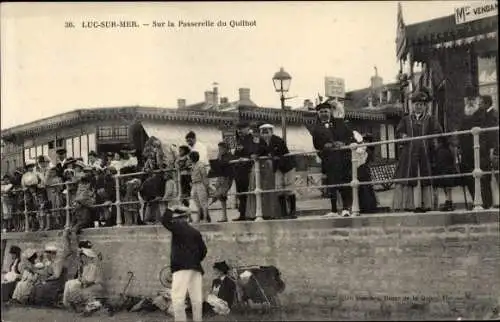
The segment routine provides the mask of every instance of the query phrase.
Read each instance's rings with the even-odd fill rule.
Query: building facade
[[[217,152],[217,143],[224,140],[231,144],[234,142],[235,126],[240,120],[271,123],[276,125],[276,134],[281,135],[281,117],[282,113],[280,109],[249,106],[237,106],[237,108],[227,111],[199,110],[140,107],[106,108],[82,109],[62,114],[3,130],[1,134],[3,143],[2,160],[2,174],[12,172],[17,168],[23,166],[26,160],[35,158],[40,155],[47,155],[54,160],[56,148],[65,147],[69,156],[87,159],[88,151],[95,151],[99,153],[119,151],[123,146],[133,144],[130,130],[132,125],[139,124],[147,136],[157,136],[163,143],[180,145],[186,143],[184,138],[188,131],[195,131],[199,140],[209,147],[209,157],[215,157]],[[291,151],[309,152],[314,150],[308,127],[316,121],[315,112],[286,110],[288,142]],[[378,127],[384,123],[391,122],[391,115],[382,111],[347,111],[347,116],[354,128],[372,125]]]

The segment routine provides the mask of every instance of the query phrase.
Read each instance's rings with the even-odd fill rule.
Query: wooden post
[[[66,196],[66,204],[65,208],[66,214],[66,220],[65,227],[68,228],[70,227],[70,222],[71,224],[70,217],[70,185],[67,181],[65,184]]]
[[[24,206],[25,224],[25,232],[29,232],[29,217],[27,203],[27,196],[28,190],[26,189],[23,190],[24,202]]]
[[[116,225],[117,227],[121,227],[122,225],[121,208],[120,195],[120,177],[118,173],[116,176],[115,174],[115,187],[116,191],[115,192],[116,200],[115,204],[116,208]]]
[[[260,165],[259,158],[257,157],[254,162],[255,182],[255,187],[254,192],[256,200],[256,214],[255,212],[256,217],[255,221],[262,221],[263,219],[262,206],[262,195],[261,182]]]
[[[480,167],[480,139],[479,135],[482,130],[478,127],[474,127],[470,130],[473,136],[474,160],[474,169],[472,173],[475,181],[474,205],[474,210],[483,210],[482,204],[481,181],[482,171]]]
[[[359,189],[358,170],[358,162],[357,155],[355,151],[357,147],[357,143],[356,145],[355,143],[351,145],[351,152],[352,174],[352,180],[350,183],[352,190],[352,206],[351,208],[352,216],[359,216],[360,212],[359,205],[359,197],[358,193]]]

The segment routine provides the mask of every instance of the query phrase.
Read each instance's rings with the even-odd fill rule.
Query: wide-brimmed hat
[[[173,218],[178,218],[187,217],[190,213],[190,209],[187,207],[179,205],[180,206],[175,206],[171,208],[171,210],[173,213]]]
[[[32,166],[36,166],[36,161],[32,159],[28,159],[30,160],[26,160],[25,165],[26,168]]]
[[[265,129],[272,129],[270,130],[274,129],[274,126],[271,124],[265,123],[267,124],[260,125],[259,128],[260,130]]]
[[[58,251],[58,249],[55,245],[51,244],[47,244],[45,247],[44,251],[50,253],[54,253]]]
[[[77,162],[78,160],[72,157],[70,157],[66,159],[64,163],[64,166],[69,164],[73,164]]]
[[[99,155],[94,151],[90,151],[88,154],[88,156],[91,156],[96,157]]]
[[[15,254],[19,256],[21,253],[21,251],[20,247],[14,245],[10,247],[9,252],[11,254]]]
[[[36,254],[36,250],[32,249],[33,248],[29,248],[25,250],[22,255],[25,259],[30,259]]]
[[[328,110],[332,109],[332,106],[329,104],[325,102],[323,103],[318,104],[315,108],[316,111],[319,111],[323,109],[328,109]]]
[[[75,167],[80,167],[82,170],[88,166],[83,162],[78,160],[76,160],[76,162],[74,164]]]
[[[38,163],[44,163],[42,162],[50,163],[51,161],[49,157],[45,155],[39,155],[37,159]]]
[[[67,153],[67,150],[64,148],[58,148],[56,151],[57,154]]]
[[[230,268],[228,264],[224,261],[222,261],[214,263],[213,268],[218,270],[225,274],[227,274],[229,272]]]
[[[429,91],[425,88],[421,88],[421,89],[412,94],[411,97],[412,102],[421,102],[426,103],[432,101],[432,98]]]
[[[96,258],[97,256],[97,255],[92,249],[88,248],[82,248],[81,251],[82,254],[90,258]]]
[[[83,240],[78,243],[78,248],[82,249],[85,248],[89,249],[92,248],[92,244],[91,242],[87,240]]]

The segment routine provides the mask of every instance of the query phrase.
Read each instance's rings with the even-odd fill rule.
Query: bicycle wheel
[[[164,287],[170,287],[172,282],[172,276],[171,272],[170,267],[166,266],[162,268],[159,274],[159,278],[161,283]]]

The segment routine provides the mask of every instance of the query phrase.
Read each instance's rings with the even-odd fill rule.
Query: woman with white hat
[[[91,248],[81,248],[82,269],[78,273],[78,278],[76,279],[67,281],[64,288],[63,301],[64,306],[78,310],[89,303],[93,302],[102,297],[104,291],[102,270],[98,256]]]
[[[30,299],[33,289],[39,277],[35,270],[35,262],[38,257],[37,253],[34,249],[28,248],[30,249],[26,249],[22,255],[21,268],[21,280],[17,284],[13,294],[12,299],[13,300],[20,303],[27,303]]]

